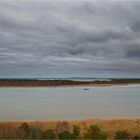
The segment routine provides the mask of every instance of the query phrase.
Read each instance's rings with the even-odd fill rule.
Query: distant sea
[[[49,73],[43,74],[32,74],[28,73],[28,75],[18,74],[19,75],[15,74],[16,75],[12,74],[7,74],[3,75],[5,74],[0,75],[0,79],[26,79],[30,80],[31,78],[31,80],[35,79],[44,80],[70,80],[87,81],[104,80],[109,80],[113,78],[123,78],[121,79],[130,78],[128,79],[133,78],[140,78],[140,71],[93,71],[89,73],[88,72],[80,73],[81,72],[77,73],[73,73],[71,74],[65,73],[47,74]]]

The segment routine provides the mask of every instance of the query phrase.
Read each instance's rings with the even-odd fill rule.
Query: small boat
[[[86,91],[91,89],[87,88],[83,88],[83,90],[87,90]]]

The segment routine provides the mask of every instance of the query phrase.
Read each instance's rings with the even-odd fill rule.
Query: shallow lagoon
[[[76,88],[0,88],[0,121],[32,121],[55,120],[62,119],[66,120],[71,119],[77,120],[82,119],[88,119],[99,118],[103,119],[122,118],[140,118],[140,86],[117,86],[115,87],[99,87],[91,88],[87,91],[84,91],[82,87]]]

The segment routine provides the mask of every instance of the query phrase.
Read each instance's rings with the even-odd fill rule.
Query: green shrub
[[[80,127],[75,125],[73,127],[73,131],[72,136],[73,134],[73,139],[78,139],[80,134]]]
[[[26,123],[22,123],[20,127],[20,129],[26,132],[30,131],[29,130],[29,125]]]
[[[129,132],[128,134],[127,130],[122,130],[124,131],[117,131],[115,137],[115,139],[129,139],[130,137]]]
[[[19,128],[19,134],[20,138],[21,138],[25,139],[30,138],[30,132],[31,134],[30,129],[30,128],[28,124],[26,123],[22,123],[20,127]]]
[[[131,138],[134,140],[140,140],[140,135],[136,135]]]
[[[27,139],[34,139],[41,138],[42,131],[38,129],[28,125],[27,123],[22,123],[20,127],[19,128],[18,133],[17,131],[17,136],[18,138]]]
[[[101,130],[97,125],[91,125],[88,129],[86,135],[85,133],[85,138],[88,139],[107,139],[107,135],[103,132]]]
[[[73,139],[73,135],[69,132],[68,131],[64,131],[64,132],[58,134],[58,138],[61,139]]]
[[[44,132],[42,134],[41,138],[44,139],[55,139],[55,134],[53,130],[51,129],[49,129]]]

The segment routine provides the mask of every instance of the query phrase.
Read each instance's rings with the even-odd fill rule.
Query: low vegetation
[[[87,139],[107,139],[107,134],[106,134],[103,132],[101,130],[97,125],[91,125],[88,129],[86,133],[85,134],[84,138]]]
[[[101,129],[97,124],[91,125],[89,127],[85,127],[84,132],[81,133],[81,129],[78,125],[74,125],[71,127],[70,128],[69,123],[65,122],[58,122],[55,126],[55,128],[54,129],[46,128],[41,127],[43,126],[37,125],[32,125],[29,123],[21,123],[20,126],[4,126],[0,125],[0,139],[107,139],[108,137],[108,135],[103,131]],[[140,135],[139,134],[131,136],[127,130],[120,130],[116,132],[114,137],[112,138],[115,139],[134,139],[132,140],[140,139]]]
[[[127,130],[122,130],[124,131],[120,131],[116,132],[115,140],[116,139],[130,139],[129,132],[128,134]]]

